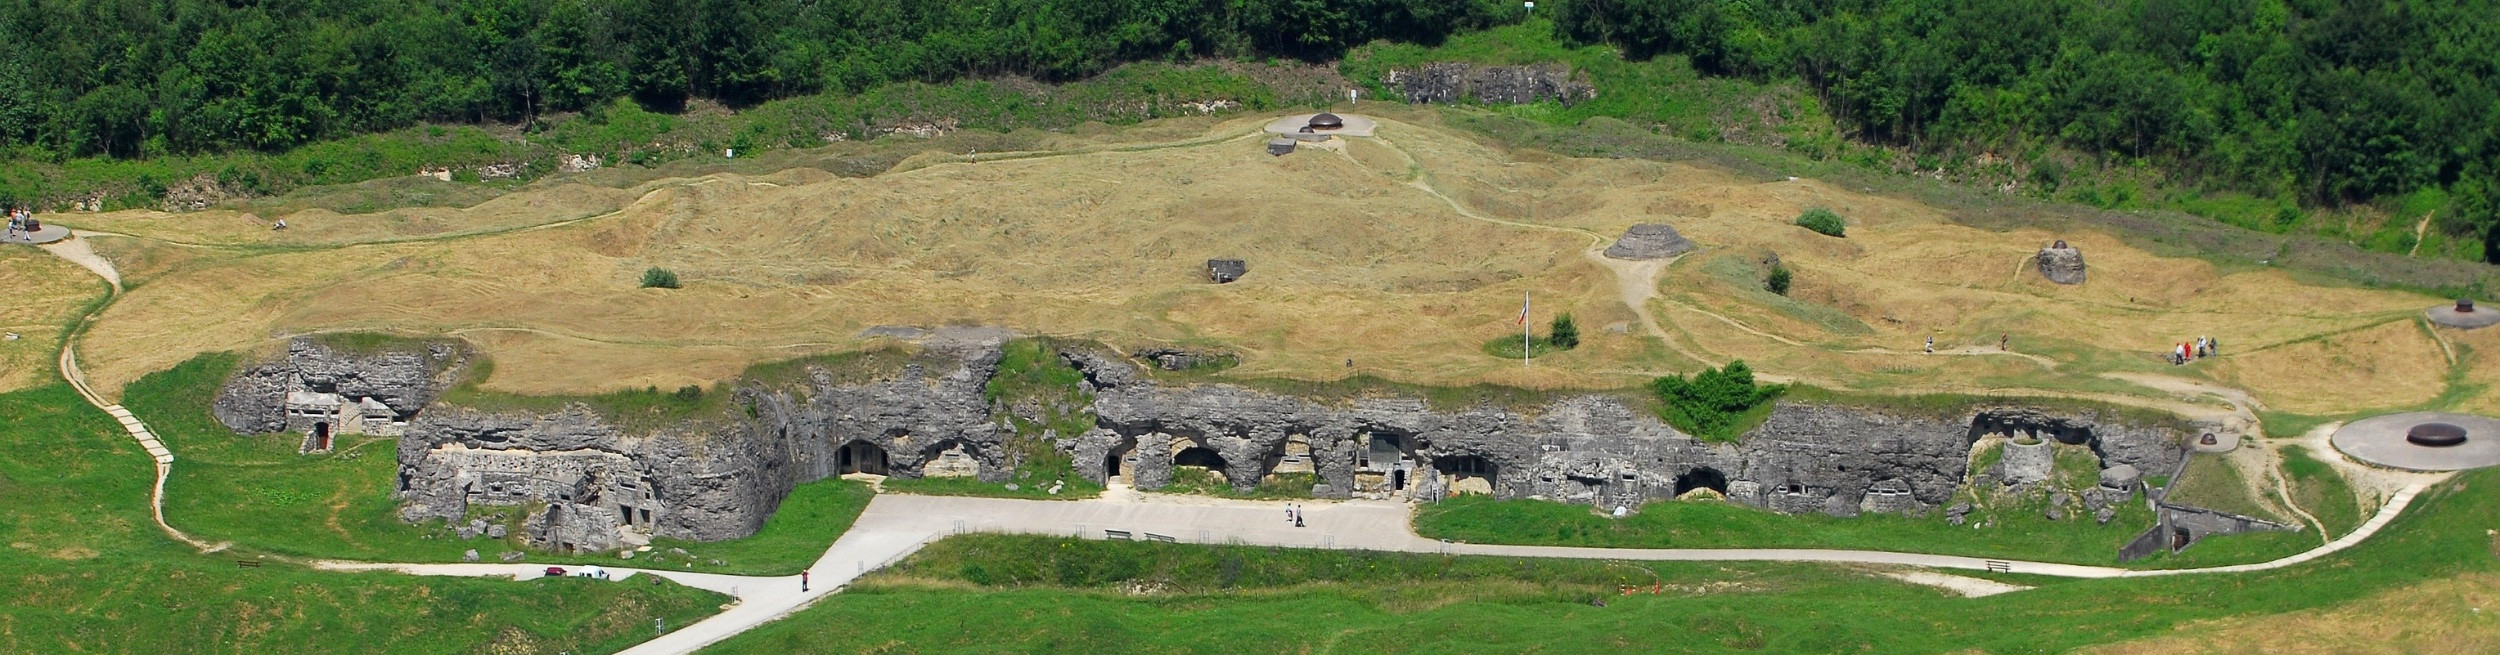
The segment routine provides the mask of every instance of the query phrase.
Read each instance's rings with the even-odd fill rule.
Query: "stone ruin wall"
[[[2184,455],[2181,430],[2135,425],[2111,416],[2061,414],[2020,407],[1988,408],[1967,422],[1901,415],[1863,408],[1781,402],[1764,423],[1733,444],[1702,442],[1615,398],[1591,394],[1557,399],[1530,413],[1490,407],[1438,412],[1416,398],[1376,398],[1335,406],[1228,384],[1164,387],[1124,360],[1068,349],[1061,355],[1085,374],[1098,427],[1056,440],[1083,476],[1101,482],[1124,457],[1134,486],[1153,490],[1169,482],[1176,451],[1203,446],[1223,459],[1222,476],[1244,490],[1281,468],[1315,473],[1315,497],[1342,498],[1381,491],[1380,470],[1357,470],[1367,443],[1397,441],[1396,459],[1412,463],[1406,496],[1425,499],[1457,488],[1488,490],[1496,496],[1630,507],[1706,486],[1736,502],[1790,513],[1928,512],[1949,501],[1965,480],[1972,444],[1987,434],[2032,434],[2091,446],[2107,467],[2125,463],[2147,471],[2173,470]],[[534,506],[524,529],[535,546],[590,551],[613,549],[633,534],[709,541],[752,535],[798,483],[839,475],[835,453],[854,441],[878,446],[891,476],[916,477],[945,451],[967,453],[984,481],[1006,481],[1008,429],[982,393],[1001,356],[996,342],[926,357],[881,381],[840,384],[822,374],[776,388],[750,383],[735,389],[734,410],[714,420],[628,431],[581,405],[550,413],[493,412],[434,406],[417,415],[398,448],[402,519],[460,521],[474,507]],[[220,419],[228,415],[225,397],[245,398],[263,383],[256,367],[236,376],[220,396]],[[397,397],[431,399],[442,388],[419,386]],[[367,371],[363,379],[399,379]]]

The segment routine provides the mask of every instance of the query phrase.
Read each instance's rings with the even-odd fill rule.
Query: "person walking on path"
[[[1926,340],[1925,345],[1925,352],[1931,354],[1935,352],[1935,340],[1933,336],[1929,336]]]
[[[807,592],[809,587],[810,572],[807,570],[802,570],[801,574],[802,590],[803,593]]]
[[[2005,352],[2010,352],[2010,333],[2001,333],[2000,342],[2000,351]]]

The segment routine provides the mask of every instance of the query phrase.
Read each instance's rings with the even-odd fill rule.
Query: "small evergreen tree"
[[[673,271],[657,267],[653,267],[646,270],[641,279],[641,288],[662,288],[673,289],[680,288],[680,283],[678,277]]]
[[[1562,313],[1552,320],[1549,343],[1559,349],[1566,350],[1574,349],[1579,343],[1579,334],[1575,323],[1570,314]]]
[[[1845,237],[1845,222],[1842,217],[1828,209],[1818,207],[1807,210],[1795,220],[1795,224],[1825,235],[1835,237]]]
[[[1787,295],[1793,280],[1793,273],[1784,266],[1774,266],[1768,275],[1766,281],[1767,290],[1783,296]]]

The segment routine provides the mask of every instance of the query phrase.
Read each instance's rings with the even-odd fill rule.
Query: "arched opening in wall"
[[[331,427],[327,421],[313,423],[311,444],[309,450],[317,452],[330,450],[332,438]]]
[[[1103,472],[1105,483],[1133,483],[1137,460],[1135,437],[1123,437],[1120,443],[1109,449],[1105,456]]]
[[[886,451],[880,447],[862,440],[854,440],[842,446],[836,453],[836,464],[837,474],[844,475],[858,473],[884,475],[888,473]]]
[[[1190,446],[1175,453],[1173,463],[1175,467],[1197,467],[1221,474],[1226,468],[1226,463],[1223,457],[1212,449],[1202,446]]]
[[[1692,491],[1699,489],[1711,489],[1723,497],[1728,493],[1728,481],[1723,473],[1713,468],[1705,466],[1691,469],[1677,477],[1674,484],[1674,495],[1679,498]],[[1792,490],[1792,494],[1802,490]]]
[[[1435,470],[1442,476],[1444,488],[1454,495],[1473,493],[1492,494],[1495,490],[1494,484],[1498,479],[1496,466],[1481,456],[1473,455],[1456,455],[1437,458],[1434,463]]]
[[[948,439],[932,445],[924,450],[925,455],[922,466],[922,476],[930,478],[977,477],[980,471],[979,463],[973,452],[971,445],[960,440]]]

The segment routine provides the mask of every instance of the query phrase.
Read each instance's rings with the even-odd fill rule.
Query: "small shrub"
[[[680,288],[680,282],[677,274],[667,269],[653,267],[646,270],[642,276],[640,285],[644,288],[658,288],[675,289]]]
[[[1766,289],[1773,293],[1784,296],[1788,294],[1793,280],[1793,273],[1784,266],[1775,266],[1768,275],[1765,283]]]
[[[692,385],[687,385],[681,387],[673,393],[676,400],[689,402],[699,400],[703,394],[703,390],[700,386]]]
[[[1845,220],[1837,214],[1825,208],[1812,208],[1803,213],[1796,219],[1794,224],[1825,235],[1835,237],[1845,237]]]
[[[1574,349],[1580,343],[1579,334],[1575,323],[1570,314],[1564,313],[1557,316],[1551,324],[1551,334],[1548,340],[1554,347],[1564,350]]]

